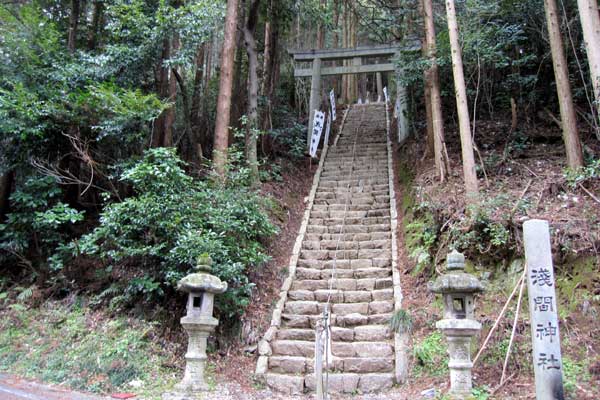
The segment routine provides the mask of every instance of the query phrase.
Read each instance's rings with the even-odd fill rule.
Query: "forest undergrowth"
[[[590,133],[584,143],[590,166],[576,175],[565,167],[559,129],[542,121],[510,134],[510,121],[479,121],[476,138],[480,157],[478,172],[481,183],[481,203],[475,208],[465,207],[463,186],[460,175],[460,161],[456,156],[450,159],[451,173],[447,181],[440,183],[436,178],[430,162],[424,159],[415,164],[408,163],[424,153],[423,142],[411,139],[397,151],[398,171],[401,190],[399,204],[403,214],[405,308],[410,313],[413,324],[411,386],[415,395],[432,387],[439,395],[449,388],[447,367],[446,347],[435,324],[442,312],[442,301],[427,291],[427,282],[443,271],[446,254],[454,248],[466,254],[468,270],[483,281],[488,290],[476,300],[476,315],[484,327],[472,350],[475,356],[523,272],[522,223],[530,218],[549,220],[557,283],[563,357],[565,390],[569,399],[597,399],[600,395],[600,342],[595,332],[600,316],[600,281],[597,276],[600,265],[600,204],[597,198],[600,188],[598,157],[600,146]],[[516,301],[514,297],[474,368],[475,399],[527,399],[534,391],[530,330],[526,297],[522,302],[504,384],[499,386],[515,315]],[[458,145],[457,132],[450,130],[447,143],[450,150]]]

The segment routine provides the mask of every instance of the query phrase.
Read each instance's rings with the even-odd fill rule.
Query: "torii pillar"
[[[314,58],[312,65],[311,86],[309,106],[310,107],[309,114],[308,128],[307,141],[307,148],[310,148],[311,136],[312,136],[313,126],[315,111],[318,110],[321,102],[321,58]]]

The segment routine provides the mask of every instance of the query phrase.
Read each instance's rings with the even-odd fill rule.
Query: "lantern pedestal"
[[[471,396],[472,386],[472,375],[471,371],[473,366],[471,359],[471,342],[473,337],[478,334],[481,328],[481,324],[475,320],[444,319],[436,323],[436,327],[441,330],[446,338],[448,345],[449,363],[451,388],[449,394],[452,399],[464,399]]]
[[[188,336],[188,348],[185,356],[186,364],[183,380],[174,387],[178,390],[188,392],[196,392],[209,390],[204,378],[204,372],[207,355],[206,357],[207,340],[210,335],[218,324],[218,320],[214,318],[198,318],[192,322],[192,318],[184,317],[181,321],[182,325]]]

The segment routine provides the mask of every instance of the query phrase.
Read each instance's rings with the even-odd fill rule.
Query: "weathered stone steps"
[[[328,278],[327,280],[321,279],[297,279],[292,283],[291,290],[309,290],[313,291],[323,289],[328,289],[331,287],[341,290],[351,291],[360,290],[365,290],[369,291],[393,287],[393,282],[391,277],[389,278],[384,277],[385,278]]]
[[[303,249],[312,250],[330,250],[375,249],[391,249],[391,244],[389,240],[390,239],[363,241],[352,241],[330,240],[315,240],[311,241],[307,240],[303,242],[302,247]]]
[[[391,388],[393,384],[393,374],[366,374],[334,373],[330,373],[328,381],[330,391],[341,393],[355,393],[358,391],[365,393],[375,392]],[[289,395],[298,395],[303,393],[305,388],[311,391],[315,390],[315,383],[314,375],[303,376],[271,373],[266,373],[265,378],[267,385],[282,393]]]
[[[352,314],[360,314],[365,316],[385,314],[393,311],[393,301],[385,300],[359,303],[357,302],[347,303],[337,303],[329,304],[331,312],[337,316],[344,316]],[[300,300],[298,301],[288,300],[285,305],[284,312],[288,314],[293,314],[301,316],[306,315],[321,315],[328,305],[325,298],[324,302]]]
[[[357,314],[339,315],[331,314],[330,318],[332,326],[345,327],[351,327],[363,325],[388,325],[392,315],[391,313],[364,315],[356,313]],[[282,321],[286,328],[305,328],[314,330],[317,324],[317,322],[322,320],[322,315],[308,315],[282,314]]]
[[[323,322],[324,311],[329,310],[333,358],[328,372],[329,392],[354,393],[359,391],[365,393],[388,389],[394,383],[397,372],[395,334],[390,330],[389,323],[397,305],[392,268],[395,264],[390,205],[388,145],[386,135],[385,107],[379,104],[353,107],[346,117],[344,127],[336,145],[329,148],[320,172],[318,186],[314,191],[301,242],[296,244],[293,261],[293,278],[286,280],[271,328],[259,346],[260,357],[256,371],[271,388],[292,395],[315,390],[314,361],[316,325]]]
[[[315,300],[319,302],[325,302],[329,298],[331,299],[331,303],[345,303],[366,302],[388,300],[393,300],[393,289],[388,288],[377,290],[367,291],[363,290],[357,291],[347,291],[336,289],[330,290],[326,289],[313,291],[307,290],[295,290],[289,292],[288,295],[289,299],[293,301],[311,301]]]
[[[382,257],[380,258],[358,259],[341,259],[331,260],[299,259],[297,264],[297,268],[331,269],[335,267],[337,269],[353,269],[376,268],[391,268],[391,257]]]
[[[366,225],[347,225],[343,226],[339,224],[335,225],[311,225],[307,227],[307,233],[320,233],[339,234],[340,232],[349,233],[374,233],[389,232],[392,227],[388,224]]]
[[[387,372],[392,372],[394,369],[394,363],[392,359],[388,358],[373,358],[345,357],[333,357],[332,362],[334,371],[355,373],[360,372],[366,373]],[[272,371],[277,373],[300,374],[310,374],[314,372],[314,359],[300,356],[272,356],[269,361],[269,366]]]

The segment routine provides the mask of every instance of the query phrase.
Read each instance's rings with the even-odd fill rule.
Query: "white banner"
[[[331,118],[334,122],[336,119],[336,106],[334,89],[333,88],[330,92],[331,111]]]
[[[384,87],[383,90],[384,95],[386,104],[388,103],[389,99],[387,89],[387,87]]]
[[[329,139],[332,121],[332,117],[331,115],[327,117],[327,119],[325,135],[324,143],[328,145],[329,143]]]
[[[309,152],[310,156],[314,158],[316,154],[320,140],[323,129],[325,118],[325,114],[319,110],[315,110],[314,118],[313,123],[313,129],[311,137],[310,150]]]

